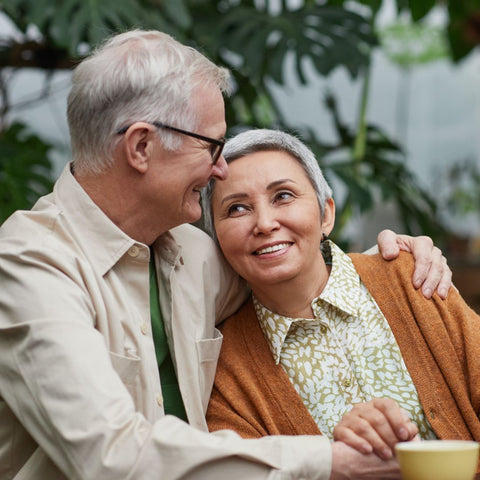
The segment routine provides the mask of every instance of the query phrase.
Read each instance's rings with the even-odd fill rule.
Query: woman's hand
[[[341,420],[333,430],[334,440],[343,442],[362,453],[366,454],[373,453],[385,460],[391,459],[394,455],[394,445],[400,441],[409,441],[415,439],[418,433],[418,428],[409,418],[407,412],[401,408],[395,401],[385,398],[376,398],[367,402],[356,404]]]
[[[343,443],[335,441],[332,445],[332,467],[330,480],[399,480],[401,477],[398,463],[395,457],[385,461],[372,453],[368,454],[362,454]]]
[[[441,298],[445,299],[452,284],[452,273],[440,249],[434,246],[433,242],[429,237],[425,236],[412,237],[407,235],[399,235],[390,230],[384,230],[377,236],[377,242],[379,250],[385,260],[390,260],[396,258],[401,250],[409,252],[413,254],[415,262],[415,270],[413,276],[413,284],[416,289],[422,287],[422,293],[426,298],[430,298],[436,289],[438,294]]]

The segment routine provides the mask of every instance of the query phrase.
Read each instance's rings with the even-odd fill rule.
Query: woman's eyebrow
[[[239,193],[233,193],[226,196],[220,201],[222,205],[226,202],[233,200],[243,199],[248,197],[248,193],[237,192]],[[276,180],[267,185],[266,189],[269,190],[273,189],[278,186],[287,183],[296,183],[295,181],[289,178],[288,178]]]
[[[289,178],[285,178],[287,179],[282,179],[276,180],[272,182],[267,185],[267,190],[270,190],[280,185],[287,183],[296,183],[295,181]]]
[[[229,201],[232,200],[234,200],[246,198],[249,196],[245,193],[234,193],[226,196],[221,200],[221,204],[223,205],[224,203]]]

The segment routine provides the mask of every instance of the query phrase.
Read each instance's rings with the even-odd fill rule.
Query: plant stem
[[[360,101],[360,108],[357,125],[357,132],[354,143],[353,153],[353,157],[356,166],[364,160],[366,148],[366,143],[367,125],[366,116],[368,103],[371,68],[371,52],[369,55],[368,63],[365,67],[362,90]]]
[[[367,123],[366,116],[368,104],[370,83],[372,58],[373,49],[369,50],[367,62],[364,68],[364,75],[360,103],[360,107],[357,125],[357,132],[354,143],[353,152],[352,151],[356,174],[358,174],[359,169],[359,165],[365,158],[367,135]],[[376,15],[376,11],[372,11],[371,24],[372,31],[374,28]]]

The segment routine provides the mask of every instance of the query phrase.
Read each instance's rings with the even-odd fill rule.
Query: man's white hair
[[[217,66],[194,48],[183,45],[167,34],[156,31],[134,30],[114,36],[78,65],[73,73],[72,86],[68,99],[67,113],[71,139],[71,146],[76,171],[100,172],[113,162],[112,152],[120,138],[118,130],[136,121],[154,122],[158,121],[192,131],[198,127],[192,106],[193,102],[192,95],[194,88],[200,85],[211,85],[226,93],[231,89],[228,70]],[[181,146],[182,137],[163,129],[159,133],[166,149],[175,150]]]

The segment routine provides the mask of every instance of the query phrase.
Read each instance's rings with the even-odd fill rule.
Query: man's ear
[[[155,131],[155,127],[143,122],[136,122],[124,133],[124,149],[126,160],[129,165],[140,173],[145,173],[148,168],[151,157],[154,149]]]
[[[322,229],[322,233],[328,236],[333,229],[335,221],[335,204],[333,198],[330,198],[325,202],[322,223],[321,222]]]

